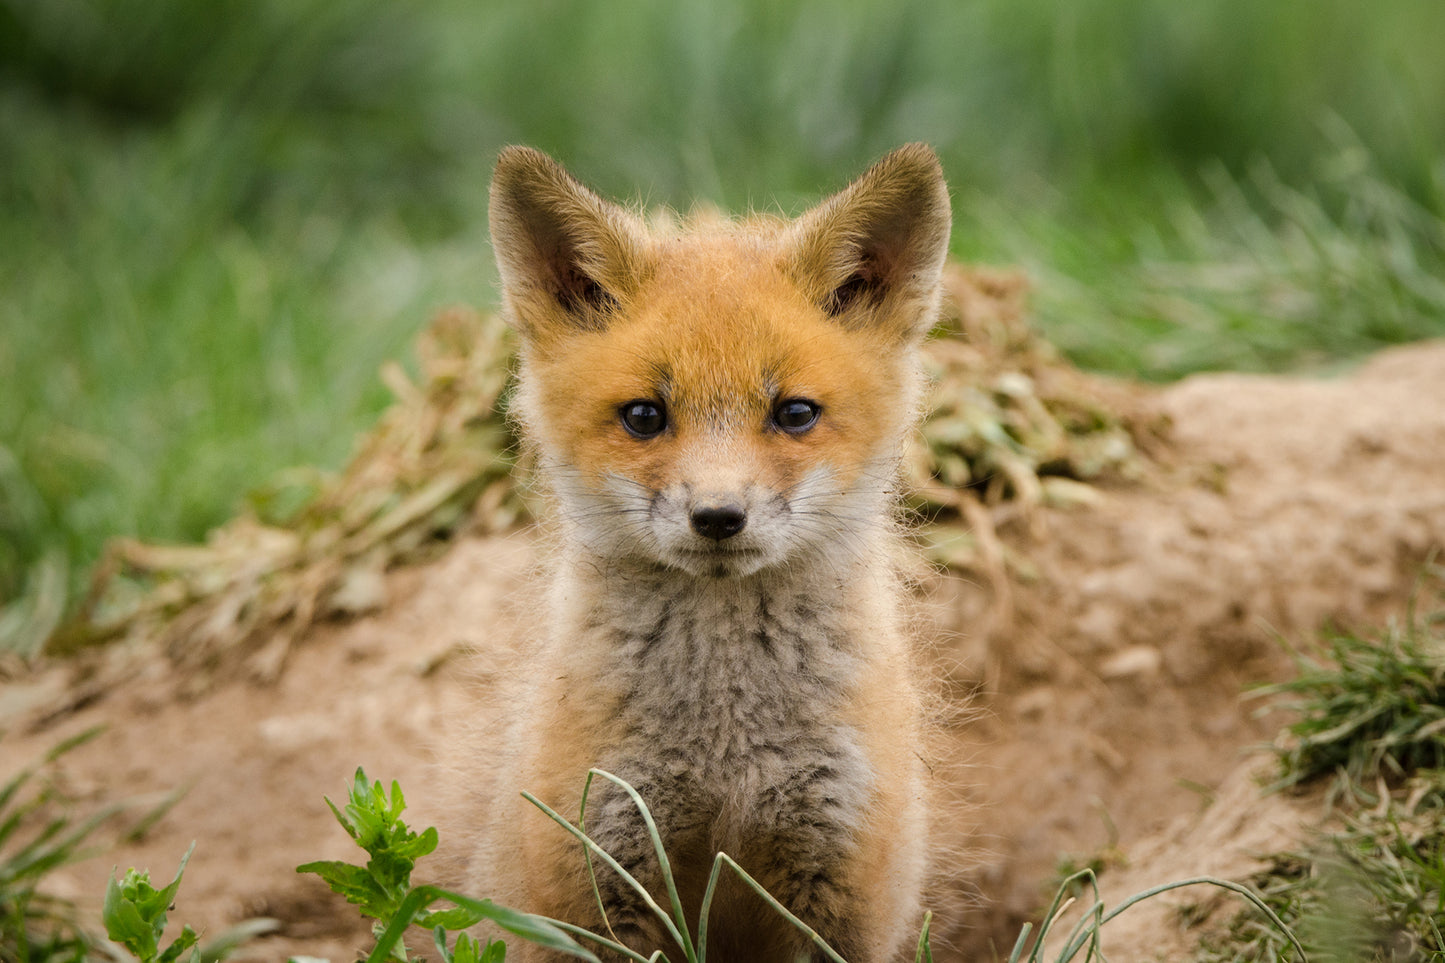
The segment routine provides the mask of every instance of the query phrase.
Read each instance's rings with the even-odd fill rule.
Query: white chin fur
[[[690,525],[691,499],[683,485],[657,493],[622,476],[612,476],[600,488],[585,484],[579,477],[556,472],[553,477],[569,479],[554,486],[571,537],[596,557],[659,564],[697,576],[742,577],[821,551],[835,551],[861,534],[856,528],[876,525],[887,499],[871,488],[839,491],[832,471],[815,469],[785,496],[753,485],[735,495],[747,512],[746,528],[734,536],[718,541],[697,534]]]

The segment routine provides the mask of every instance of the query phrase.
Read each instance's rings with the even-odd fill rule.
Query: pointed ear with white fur
[[[570,176],[562,166],[543,153],[527,147],[507,147],[500,153],[491,185],[489,215],[491,235],[500,273],[508,318],[524,338],[533,339],[570,330],[601,330],[621,305],[625,304],[646,272],[647,233],[639,219],[621,207],[603,200]]]
[[[936,322],[942,270],[951,228],[951,206],[941,167],[934,152],[924,144],[910,144],[891,152],[843,190],[796,220],[787,268],[804,291],[821,309],[850,329],[878,329],[903,341],[920,337]]]

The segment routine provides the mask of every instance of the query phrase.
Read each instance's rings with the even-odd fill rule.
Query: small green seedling
[[[446,932],[444,928],[438,927],[434,932],[436,944],[441,959],[450,963],[505,963],[505,944],[500,941],[490,941],[484,946],[467,934],[459,934],[452,950],[448,952],[446,945]]]
[[[401,938],[412,924],[431,930],[444,963],[502,963],[506,956],[504,943],[488,941],[485,945],[463,933],[449,952],[445,941],[448,931],[463,930],[485,919],[531,942],[595,963],[597,959],[551,921],[433,886],[411,886],[410,876],[417,860],[436,849],[438,838],[434,827],[415,834],[400,817],[406,805],[399,785],[393,781],[389,795],[382,784],[372,781],[358,767],[344,811],[325,800],[345,830],[370,856],[364,867],[340,861],[316,861],[297,867],[298,872],[318,874],[333,891],[360,907],[362,913],[374,919],[377,943],[366,963],[410,960]],[[439,900],[452,903],[449,909],[429,912],[428,907]]]
[[[110,939],[122,945],[138,958],[141,963],[175,963],[189,950],[185,963],[201,963],[197,934],[188,926],[184,926],[179,937],[162,951],[160,943],[184,870],[194,848],[193,843],[182,858],[176,876],[168,885],[158,890],[151,884],[148,873],[131,869],[117,882],[113,873],[108,885],[102,912],[102,919]]]
[[[339,810],[328,797],[326,802],[347,833],[368,853],[369,858],[364,868],[341,861],[317,861],[298,866],[298,872],[316,873],[336,892],[358,906],[365,915],[382,922],[392,920],[411,889],[410,878],[416,860],[434,851],[438,842],[436,830],[432,827],[419,834],[410,830],[400,816],[406,805],[399,785],[393,781],[390,797],[380,782],[372,782],[358,768],[345,810]],[[457,919],[453,928],[463,928],[477,921]],[[416,920],[424,925],[438,925],[430,919],[437,914],[429,914],[426,920]]]

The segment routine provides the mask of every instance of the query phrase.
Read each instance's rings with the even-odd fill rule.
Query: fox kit
[[[495,746],[474,892],[608,935],[641,954],[682,955],[660,923],[623,879],[595,859],[596,894],[579,843],[517,796],[524,789],[575,820],[588,768],[599,767],[631,782],[652,810],[694,933],[715,853],[727,852],[786,907],[852,963],[893,960],[919,933],[927,812],[920,687],[901,625],[893,499],[900,455],[921,403],[918,344],[936,318],[951,216],[947,188],[932,150],[912,144],[888,155],[850,186],[799,218],[700,219],[681,228],[652,228],[632,212],[599,198],[539,151],[509,147],[499,158],[491,190],[491,226],[508,318],[521,341],[519,383],[510,409],[534,455],[556,530],[549,596],[508,729]],[[808,960],[815,946],[725,869],[706,922],[710,961]],[[666,907],[655,851],[637,810],[623,792],[596,779],[587,804],[585,830]]]

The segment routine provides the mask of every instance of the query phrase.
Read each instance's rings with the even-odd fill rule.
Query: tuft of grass
[[[1325,800],[1342,824],[1299,848],[1270,856],[1269,865],[1250,880],[1274,911],[1292,927],[1315,960],[1347,963],[1416,960],[1445,961],[1445,724],[1445,611],[1422,617],[1412,614],[1374,639],[1343,632],[1330,633],[1315,654],[1300,654],[1298,678],[1259,690],[1298,715],[1275,746],[1281,771],[1274,789],[1324,785]],[[1206,938],[1197,957],[1204,962],[1276,959],[1283,948],[1277,934],[1244,917],[1235,917],[1222,932]]]
[[[1422,619],[1409,618],[1405,624],[1390,627],[1380,638],[1370,639],[1346,632],[1330,633],[1318,653],[1297,652],[1298,674],[1295,679],[1256,690],[1257,695],[1274,697],[1278,705],[1299,714],[1276,749],[1280,760],[1279,788],[1290,787],[1329,777],[1332,798],[1375,800],[1378,784],[1396,784],[1416,773],[1445,770],[1445,634],[1438,628],[1445,624],[1445,612]]]
[[[1136,904],[1168,892],[1199,885],[1215,887],[1236,894],[1266,918],[1267,924],[1259,924],[1277,938],[1281,951],[1269,959],[1283,961],[1289,959],[1291,949],[1301,963],[1306,960],[1303,946],[1280,915],[1251,887],[1237,882],[1211,877],[1198,877],[1159,885],[1134,895],[1112,908],[1107,907],[1099,896],[1096,875],[1093,869],[1086,868],[1070,876],[1062,882],[1037,931],[1029,923],[1024,925],[1008,959],[1008,963],[1075,963],[1106,963],[1108,958],[1103,949],[1102,927]],[[1082,893],[1092,892],[1093,900],[1079,908],[1078,918],[1052,954],[1049,949],[1050,932],[1065,919]],[[1245,918],[1255,919],[1247,909]]]
[[[1267,866],[1247,881],[1299,939],[1312,960],[1328,963],[1384,963],[1445,960],[1445,865],[1445,773],[1430,772],[1411,779],[1408,793],[1385,797],[1372,808],[1356,810],[1343,818],[1343,826],[1297,849],[1270,855]],[[1222,929],[1204,937],[1194,959],[1200,963],[1280,959],[1287,948],[1278,931],[1247,915],[1231,918]]]
[[[72,902],[45,892],[44,878],[54,870],[93,855],[92,838],[98,828],[122,809],[120,805],[106,807],[78,820],[68,811],[67,798],[51,776],[50,766],[64,754],[96,737],[102,730],[95,727],[56,745],[37,763],[20,771],[0,787],[0,959],[8,963],[85,963],[98,949],[97,939],[83,924]]]

